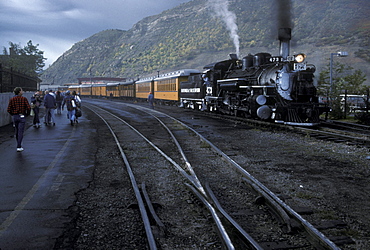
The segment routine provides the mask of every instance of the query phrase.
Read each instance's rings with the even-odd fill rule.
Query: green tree
[[[319,95],[328,97],[332,111],[330,114],[331,118],[338,119],[343,118],[345,114],[343,113],[341,99],[340,95],[345,93],[350,94],[354,94],[361,95],[366,94],[367,87],[363,84],[366,80],[366,75],[360,70],[355,70],[355,72],[353,67],[337,62],[333,64],[332,71],[332,85],[330,85],[330,62],[320,74],[318,84],[318,93]]]
[[[16,44],[9,41],[10,49],[9,54],[5,46],[3,50],[3,54],[7,56],[2,58],[8,67],[11,67],[16,70],[34,77],[38,77],[40,76],[45,65],[44,61],[47,59],[43,57],[44,52],[38,49],[39,44],[34,45],[30,39],[25,47],[21,48],[21,44]]]
[[[361,95],[366,93],[367,87],[363,84],[366,80],[366,75],[360,70],[355,70],[355,72],[349,75],[344,76],[343,78],[346,83],[345,90],[352,94],[357,94]]]

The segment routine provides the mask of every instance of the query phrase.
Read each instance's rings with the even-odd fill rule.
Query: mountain
[[[356,69],[361,69],[367,76],[370,85],[370,19],[368,15],[370,11],[370,0],[316,0],[292,1],[291,7],[288,0],[278,0],[289,4],[282,8],[270,0],[230,0],[228,9],[236,15],[237,34],[240,40],[232,40],[229,30],[220,16],[216,15],[215,6],[204,0],[193,0],[177,7],[163,12],[158,15],[146,17],[137,23],[129,30],[106,30],[98,33],[75,44],[45,71],[42,77],[43,84],[49,84],[54,81],[56,85],[61,85],[76,82],[79,77],[101,76],[135,78],[158,74],[157,71],[164,73],[183,68],[195,68],[200,69],[207,64],[228,58],[228,53],[235,53],[236,49],[234,43],[239,43],[241,57],[250,53],[267,52],[275,55],[279,55],[279,43],[277,39],[278,26],[287,25],[292,26],[291,54],[301,52],[306,53],[308,62],[316,65],[318,72],[329,63],[330,54],[339,51],[349,51],[349,57],[334,59],[343,63],[347,63]],[[286,24],[280,21],[285,18]]]

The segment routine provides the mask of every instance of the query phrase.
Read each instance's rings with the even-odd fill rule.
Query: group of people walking
[[[55,126],[55,109],[57,110],[57,114],[61,115],[65,105],[68,111],[67,118],[69,119],[72,126],[76,123],[78,123],[76,111],[80,113],[81,99],[74,90],[71,95],[70,91],[66,91],[64,95],[59,90],[55,93],[51,90],[45,92],[43,97],[40,92],[36,92],[31,98],[30,103],[28,102],[27,98],[23,96],[24,92],[19,86],[14,89],[14,96],[9,101],[7,112],[12,116],[13,124],[15,131],[15,135],[17,143],[17,151],[20,152],[24,150],[22,146],[23,135],[26,122],[26,117],[30,115],[33,116],[33,125],[36,129],[41,127],[40,120],[40,108],[43,104],[45,108],[44,124],[48,126]]]

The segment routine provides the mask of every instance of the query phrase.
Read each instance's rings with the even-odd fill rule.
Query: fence
[[[13,92],[13,91],[15,87],[20,87],[25,91],[35,91],[39,89],[41,80],[39,78],[30,76],[19,72],[12,69],[13,68],[8,68],[4,67],[0,62],[0,93]]]

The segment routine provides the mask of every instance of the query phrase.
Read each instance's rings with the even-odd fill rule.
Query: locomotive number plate
[[[306,63],[294,63],[294,70],[297,71],[301,71],[306,70]]]
[[[281,57],[272,57],[268,60],[273,63],[279,62],[282,62],[283,60],[283,58]]]

